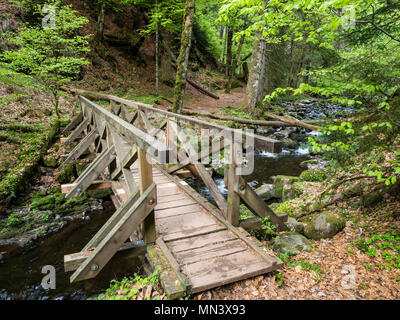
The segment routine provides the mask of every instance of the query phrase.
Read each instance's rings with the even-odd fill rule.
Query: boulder
[[[288,138],[284,138],[283,140],[282,138],[282,143],[287,147],[291,149],[292,149],[296,148],[297,144],[293,139]]]
[[[344,219],[336,217],[327,213],[321,213],[321,214],[313,218],[311,222],[305,227],[304,233],[309,239],[319,240],[323,238],[331,238],[339,232],[344,228],[346,223]]]
[[[262,185],[256,189],[255,190],[255,191],[259,197],[260,196],[264,201],[267,201],[275,197],[274,189],[274,185],[270,184],[264,184]]]
[[[304,227],[303,223],[299,222],[295,219],[291,217],[289,217],[287,222],[285,222],[285,224],[288,228],[290,232],[295,232],[300,234],[304,234]]]
[[[286,185],[290,185],[294,183],[294,182],[298,182],[300,181],[299,177],[287,176],[283,175],[279,175],[275,177],[273,185],[274,187],[274,191],[275,197],[280,198],[282,198],[283,187]]]
[[[56,180],[61,183],[71,183],[75,180],[76,176],[75,164],[73,163],[69,163],[64,165],[60,173],[56,176]]]
[[[273,249],[281,253],[285,253],[287,254],[294,255],[298,254],[302,251],[311,249],[311,242],[301,234],[294,232],[286,232],[281,235],[277,237],[273,240]]]
[[[300,176],[301,181],[317,182],[321,182],[325,180],[327,177],[326,173],[324,170],[318,169],[310,169],[302,172]]]
[[[295,199],[301,195],[303,191],[295,183],[293,184],[288,184],[283,186],[281,199],[284,202]]]
[[[58,163],[56,158],[54,157],[49,157],[43,160],[43,164],[47,167],[53,167],[53,168],[57,166]]]

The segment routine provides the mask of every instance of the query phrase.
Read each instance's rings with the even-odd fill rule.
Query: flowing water
[[[108,264],[96,278],[73,284],[69,284],[69,278],[72,273],[64,273],[63,255],[79,252],[108,219],[115,210],[110,201],[104,211],[95,211],[89,214],[91,220],[76,220],[71,222],[59,232],[39,241],[30,247],[18,249],[5,256],[0,264],[0,300],[11,299],[37,300],[56,299],[85,299],[102,291],[107,288],[111,279],[142,272],[141,261],[137,259],[129,259],[122,264],[116,263]],[[50,264],[56,268],[56,290],[44,290],[41,285],[42,278],[46,275],[41,273],[42,267]],[[123,259],[122,255],[117,259]]]

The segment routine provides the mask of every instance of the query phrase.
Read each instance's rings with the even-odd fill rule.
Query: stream
[[[38,241],[30,246],[17,249],[2,257],[1,252],[7,249],[0,247],[0,300],[6,300],[21,299],[25,300],[72,299],[86,299],[94,296],[105,290],[109,285],[110,280],[119,279],[135,273],[144,274],[140,259],[129,259],[129,263],[109,263],[96,278],[72,284],[69,283],[69,278],[72,273],[64,273],[63,260],[64,255],[79,252],[115,211],[113,204],[108,201],[104,203],[105,210],[91,212],[89,220],[73,220],[59,232]],[[291,148],[284,147],[283,151],[279,154],[273,154],[255,149],[254,173],[243,177],[255,188],[264,183],[273,183],[273,177],[279,174],[297,176],[305,169],[299,166],[302,161],[310,159],[309,151],[305,143],[307,137],[316,134],[302,129],[297,129],[289,135],[295,136],[296,146]],[[313,101],[309,104],[300,104],[297,112],[291,111],[290,114],[301,119],[312,119],[325,117],[329,114],[343,112],[343,108],[324,106],[320,104],[315,108],[306,108],[313,105]],[[53,265],[56,270],[56,290],[44,290],[41,286],[42,278],[46,275],[41,273],[42,267],[46,265]],[[202,182],[190,178],[186,181],[203,196],[215,204],[209,192]],[[227,194],[223,178],[215,177],[214,179],[218,187],[223,194]],[[283,128],[276,128],[271,132],[274,134],[279,133]]]

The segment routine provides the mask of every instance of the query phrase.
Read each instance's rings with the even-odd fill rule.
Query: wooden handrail
[[[272,153],[281,153],[283,145],[281,141],[276,140],[259,135],[250,133],[240,130],[218,125],[214,123],[201,120],[188,116],[182,115],[167,111],[155,108],[150,105],[134,101],[132,101],[115,96],[111,95],[107,95],[108,99],[115,102],[134,108],[137,110],[145,110],[161,114],[169,118],[179,122],[184,122],[207,129],[216,129],[220,131],[224,131],[231,134],[235,133],[239,133],[243,135],[243,142],[246,136],[249,136],[249,138],[254,139],[255,147]]]
[[[108,111],[91,101],[82,96],[78,96],[80,100],[85,107],[89,107],[95,113],[105,120],[108,125],[112,126],[117,133],[122,135],[131,143],[143,150],[155,160],[162,164],[168,163],[170,150],[167,146],[152,136],[140,130],[128,122]]]

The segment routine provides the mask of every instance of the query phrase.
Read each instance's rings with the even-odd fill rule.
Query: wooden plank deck
[[[178,186],[174,180],[153,166],[153,180],[157,188],[157,204],[155,208],[155,221],[157,236],[162,238],[170,252],[179,265],[179,271],[186,276],[191,284],[191,293],[199,292],[233,282],[273,271],[279,268],[281,264],[280,260],[267,254],[263,249],[255,250],[242,238],[247,236],[242,234],[228,223],[224,223],[202,205],[187,192]],[[139,184],[139,172],[136,162],[131,168],[136,183]],[[124,181],[120,180],[119,189],[126,188]],[[114,195],[119,197],[125,193],[120,191]],[[182,180],[180,184],[187,184]],[[256,242],[250,239],[257,246]]]

